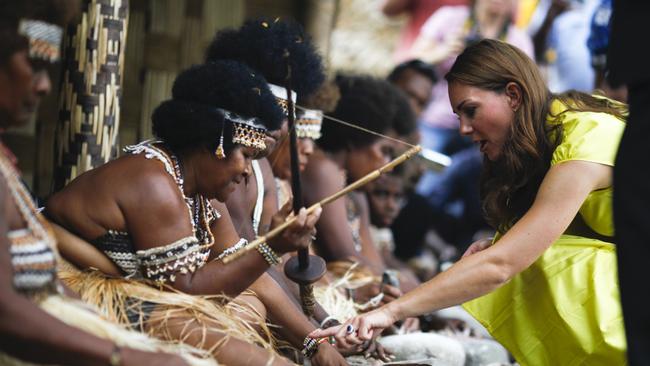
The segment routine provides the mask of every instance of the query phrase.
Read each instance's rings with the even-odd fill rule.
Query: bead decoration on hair
[[[321,131],[323,116],[323,112],[320,110],[312,109],[308,109],[304,108],[297,111],[297,117],[295,126],[296,130],[296,136],[299,138],[309,138],[313,140],[316,140],[321,137]]]
[[[232,141],[233,143],[261,150],[266,148],[265,142],[267,129],[261,123],[258,118],[246,118],[224,109],[220,108],[216,108],[217,111],[223,115],[225,120],[233,124],[233,134]],[[220,143],[215,152],[219,157],[219,151],[222,150],[223,156],[224,158],[226,153],[223,153],[223,134],[220,139]]]
[[[223,134],[224,130],[222,127],[222,131],[221,131],[219,144],[215,152],[216,157],[220,159],[224,159],[226,156],[223,144],[224,138]]]
[[[285,116],[289,116],[289,100],[288,100],[286,88],[274,84],[268,83],[269,88],[275,97],[278,104],[283,110]],[[292,111],[295,117],[296,114],[295,107],[297,98],[297,94],[295,91],[291,91],[291,97],[292,103],[294,107]]]
[[[29,58],[40,59],[53,63],[59,61],[61,54],[60,47],[63,34],[62,27],[39,20],[21,19],[18,26],[18,33],[28,39],[29,47]]]
[[[258,251],[271,267],[278,264],[282,262],[282,259],[265,243],[261,243],[257,248]]]

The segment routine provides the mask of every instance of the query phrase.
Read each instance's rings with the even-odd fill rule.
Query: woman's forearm
[[[302,348],[304,337],[306,336],[316,328],[301,311],[297,305],[290,299],[288,295],[270,275],[264,274],[251,288],[258,296],[266,308],[269,317],[274,324],[278,325],[287,339],[293,345],[298,348]]]
[[[269,267],[269,265],[258,251],[251,251],[238,259],[228,264],[215,260],[209,262],[198,270],[193,274],[178,276],[173,286],[180,291],[194,295],[211,295],[224,294],[229,297],[234,298],[256,281]]]
[[[386,305],[388,311],[397,319],[404,319],[448,307],[460,304],[488,293],[504,284],[511,276],[507,267],[493,254],[490,248],[462,259],[451,267],[397,300]]]
[[[115,345],[109,341],[99,338],[67,325],[43,311],[21,295],[7,295],[0,305],[0,349],[25,361],[37,363],[50,363],[70,365],[108,365]]]

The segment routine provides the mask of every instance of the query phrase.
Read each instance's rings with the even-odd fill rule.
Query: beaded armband
[[[159,283],[174,282],[178,273],[186,274],[191,273],[205,264],[209,256],[211,244],[207,245],[201,245],[196,237],[192,236],[188,236],[171,244],[146,250],[141,250],[136,253],[141,266],[141,271],[144,277]]]
[[[237,243],[232,246],[225,249],[216,259],[217,260],[221,260],[241,250],[247,245],[248,245],[248,241],[246,239],[242,238],[237,242]]]
[[[273,266],[278,264],[282,262],[281,258],[265,243],[261,243],[257,248],[259,252],[267,262],[269,265]]]

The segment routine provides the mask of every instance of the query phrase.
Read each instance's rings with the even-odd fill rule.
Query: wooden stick
[[[395,167],[419,153],[422,148],[418,145],[413,147],[395,159],[378,169],[370,173],[335,193],[307,208],[307,215],[313,212],[318,208],[328,204],[350,192],[355,190],[376,179],[384,173],[390,171]],[[252,241],[240,251],[236,252],[231,255],[224,258],[223,261],[226,264],[232,262],[250,251],[255,249],[261,244],[268,241],[276,236],[289,226],[295,222],[296,217],[288,220],[266,233],[266,235],[261,236]]]

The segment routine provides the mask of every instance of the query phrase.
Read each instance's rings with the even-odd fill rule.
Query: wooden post
[[[56,128],[55,145],[54,189],[59,190],[81,173],[104,164],[117,155],[117,135],[119,130],[124,56],[128,19],[128,0],[85,0],[83,13],[79,24],[68,28],[64,41],[64,64],[60,90],[59,120]]]

